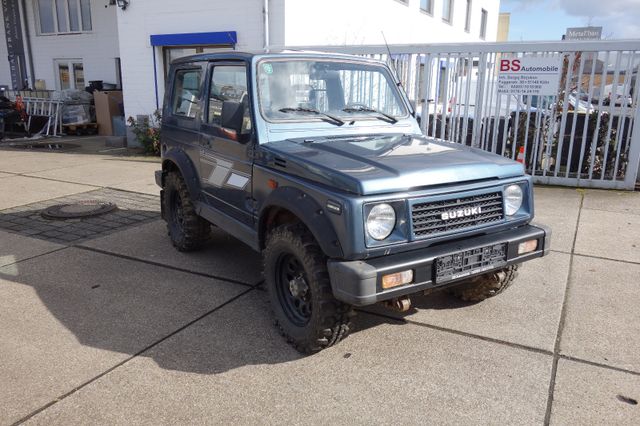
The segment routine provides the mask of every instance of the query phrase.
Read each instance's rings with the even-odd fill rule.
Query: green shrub
[[[143,148],[145,153],[147,154],[159,156],[161,152],[160,147],[160,137],[161,131],[160,127],[161,123],[161,112],[157,109],[152,116],[148,116],[143,120],[136,120],[132,117],[129,117],[127,121],[131,128],[137,140]]]

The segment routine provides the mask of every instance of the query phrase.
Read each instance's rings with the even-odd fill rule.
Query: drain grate
[[[60,204],[49,207],[45,209],[41,212],[42,217],[49,219],[75,219],[99,216],[116,210],[117,208],[116,204],[98,200],[87,200],[69,204]]]

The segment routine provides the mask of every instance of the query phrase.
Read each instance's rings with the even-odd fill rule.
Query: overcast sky
[[[513,41],[526,40],[559,40],[566,31],[567,27],[591,26],[603,26],[603,38],[616,39],[640,38],[640,0],[501,0],[501,12],[511,12],[511,19],[509,39]]]

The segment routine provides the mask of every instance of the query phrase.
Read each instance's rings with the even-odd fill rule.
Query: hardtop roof
[[[238,59],[250,61],[257,56],[266,58],[273,57],[287,57],[343,59],[356,60],[366,62],[370,62],[381,63],[382,61],[353,55],[312,51],[282,50],[266,52],[262,51],[239,51],[224,51],[192,55],[176,59],[171,64],[180,64],[196,62],[202,62],[216,60],[231,60]]]

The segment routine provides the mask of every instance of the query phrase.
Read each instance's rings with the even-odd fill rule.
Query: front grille
[[[412,206],[412,222],[414,237],[423,238],[474,227],[500,221],[504,218],[502,195],[501,191],[473,196],[454,198],[446,200],[431,202],[417,203]],[[443,219],[443,213],[450,215],[449,219]]]

